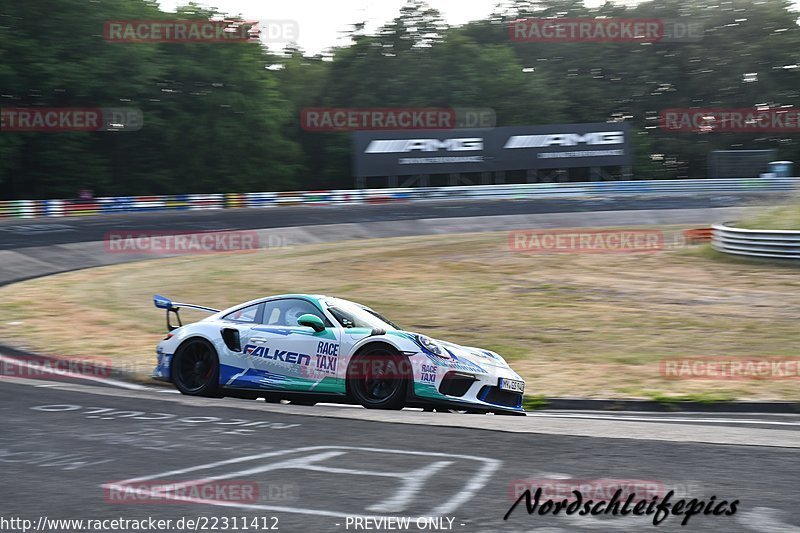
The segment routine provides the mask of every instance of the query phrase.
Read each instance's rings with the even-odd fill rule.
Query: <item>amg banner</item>
[[[521,126],[479,129],[392,131],[357,131],[353,135],[355,173],[357,177],[481,172],[509,170],[544,169],[563,169],[579,167],[630,166],[632,158],[627,123],[588,123],[584,124]]]

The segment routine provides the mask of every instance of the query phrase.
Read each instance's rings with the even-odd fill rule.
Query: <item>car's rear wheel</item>
[[[354,356],[348,368],[347,381],[348,391],[356,401],[366,408],[375,409],[402,409],[405,403],[409,377],[407,366],[407,359],[392,350],[376,347],[365,351]]]
[[[182,393],[188,395],[214,397],[219,395],[219,363],[216,351],[210,343],[203,339],[196,338],[189,340],[182,345],[176,353],[172,362],[172,379],[177,389]]]

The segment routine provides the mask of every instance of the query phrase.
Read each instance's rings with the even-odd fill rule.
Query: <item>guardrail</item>
[[[795,190],[800,186],[800,177],[772,177],[764,178],[614,181],[432,187],[310,191],[200,194],[152,196],[103,197],[90,200],[18,200],[0,201],[0,218],[21,218],[79,216],[124,212],[237,208],[260,208],[290,205],[342,205],[434,200],[560,198],[648,195],[714,193],[720,194],[750,192],[787,192]]]
[[[769,230],[736,228],[725,224],[713,224],[712,229],[712,247],[718,251],[730,254],[755,257],[789,259],[800,260],[800,231],[784,230]]]

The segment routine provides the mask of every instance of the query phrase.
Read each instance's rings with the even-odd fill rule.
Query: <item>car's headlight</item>
[[[446,350],[432,339],[426,336],[422,335],[416,335],[416,339],[418,344],[426,351],[436,356],[449,359],[450,357]]]

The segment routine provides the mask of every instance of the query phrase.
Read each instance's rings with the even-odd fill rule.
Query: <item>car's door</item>
[[[334,393],[344,393],[344,383],[338,375],[339,330],[312,301],[300,298],[282,298],[264,302],[260,323],[250,328],[248,336],[243,341],[242,351],[254,370],[248,378],[254,387],[283,390]],[[303,314],[311,314],[320,318],[325,326],[323,331],[317,332],[310,327],[300,326],[297,321]]]
[[[252,336],[252,328],[261,324],[263,312],[263,303],[242,307],[222,317],[220,321],[221,327],[220,333],[225,346],[218,351],[220,367],[220,385],[233,388],[240,387],[248,388],[252,386],[251,380],[253,367],[248,356],[244,355],[243,350],[246,340]]]

